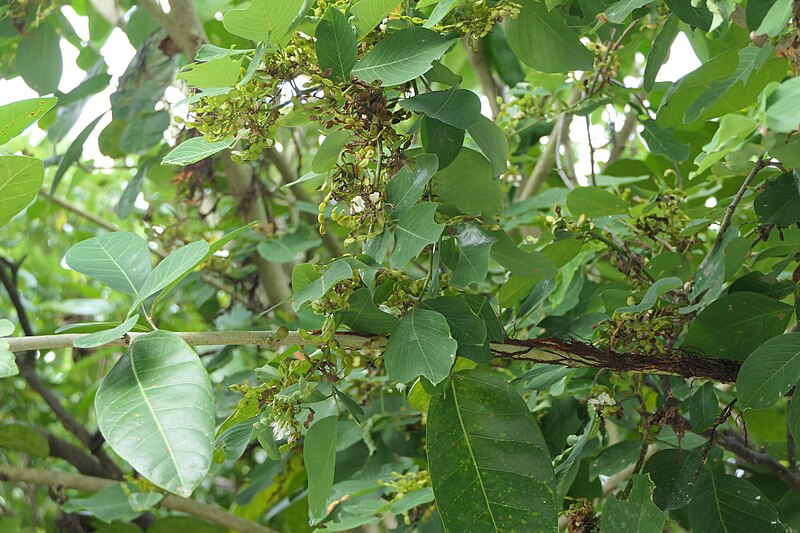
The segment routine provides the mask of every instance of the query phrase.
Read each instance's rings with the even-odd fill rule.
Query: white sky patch
[[[679,32],[676,37],[671,48],[668,59],[659,71],[655,81],[669,81],[673,82],[700,67],[701,63],[694,52],[687,37],[684,32]]]

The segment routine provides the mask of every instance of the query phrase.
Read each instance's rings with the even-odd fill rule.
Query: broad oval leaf
[[[754,202],[754,208],[761,224],[774,224],[785,227],[797,223],[800,219],[800,177],[796,178],[791,174],[787,173],[782,175],[777,179],[769,184],[767,188],[757,196]]]
[[[737,379],[738,402],[741,407],[762,408],[773,404],[791,389],[800,378],[800,333],[789,333],[769,339],[759,346],[747,357],[739,372]]]
[[[437,312],[424,309],[415,308],[408,312],[398,323],[388,341],[384,357],[389,377],[396,382],[406,383],[421,375],[436,384],[448,377],[456,353],[457,343],[451,336],[450,329],[444,316]]]
[[[702,477],[689,509],[690,519],[693,531],[708,533],[747,532],[770,533],[785,532],[786,528],[781,523],[777,512],[767,497],[751,483],[744,479],[707,470]]]
[[[552,260],[542,252],[526,252],[518,248],[510,236],[504,230],[498,230],[491,233],[497,239],[491,250],[491,257],[515,275],[533,279],[547,279],[556,276],[556,267]]]
[[[480,115],[474,125],[470,127],[468,131],[470,135],[482,152],[490,162],[492,166],[493,177],[497,177],[506,172],[509,147],[508,139],[502,129],[490,119],[482,115]]]
[[[449,204],[455,206],[461,213],[489,218],[498,217],[504,210],[504,199],[501,187],[501,182],[493,177],[493,169],[491,164],[481,153],[465,147],[461,149],[458,155],[453,162],[434,176],[431,182],[431,188],[442,204]]]
[[[359,0],[351,4],[351,12],[353,16],[359,39],[368,33],[378,25],[400,2],[400,0]]]
[[[481,103],[479,97],[472,91],[461,89],[452,89],[444,91],[432,91],[401,100],[399,105],[404,109],[418,112],[455,127],[465,129],[472,127],[481,115]]]
[[[5,224],[35,199],[42,185],[44,177],[44,166],[41,160],[34,157],[11,155],[9,156],[0,156],[0,200],[0,225]]]
[[[330,416],[317,421],[310,426],[304,440],[303,451],[304,462],[308,476],[308,496],[309,510],[312,517],[317,520],[323,518],[327,512],[327,500],[330,495],[334,477],[336,461],[336,445],[337,439],[338,417]]]
[[[99,280],[114,289],[130,295],[136,296],[151,272],[150,254],[147,244],[144,239],[135,234],[127,232],[113,232],[83,241],[75,245],[68,250],[65,257],[66,262],[70,268],[85,275]]]
[[[440,57],[454,42],[450,39],[446,39],[434,31],[417,27],[412,27],[394,33],[380,41],[363,57],[356,64],[352,70],[353,75],[365,81],[370,82],[381,80],[383,86],[392,86],[407,82],[427,72],[431,67],[432,62]]]
[[[391,263],[394,268],[403,268],[413,259],[419,255],[426,246],[437,241],[444,228],[444,224],[436,223],[433,218],[438,206],[433,202],[423,202],[403,212],[399,219],[395,233],[395,247],[391,257]]]
[[[357,45],[355,33],[346,16],[334,6],[329,6],[317,27],[315,35],[316,41],[315,47],[319,65],[323,72],[330,69],[331,73],[331,79],[340,82],[350,79],[350,73],[357,60]]]
[[[348,301],[349,306],[347,310],[341,312],[338,322],[348,326],[354,331],[363,333],[380,334],[391,333],[397,322],[397,318],[390,314],[380,309],[373,301],[372,295],[369,289],[365,287],[357,290],[352,293]]]
[[[11,103],[0,107],[0,146],[20,134],[30,125],[37,121],[41,116],[52,108],[57,102],[59,98],[53,97],[43,98],[29,99]]]
[[[227,31],[235,35],[257,42],[268,42],[277,46],[283,46],[289,41],[292,35],[291,31],[306,4],[304,0],[281,0],[280,4],[273,0],[253,0],[247,7],[232,9],[223,16],[223,25]]]
[[[602,520],[603,530],[618,533],[662,533],[667,515],[656,506],[653,500],[653,494],[654,484],[647,474],[631,475],[633,487],[627,500],[621,500],[612,496],[608,498],[603,509]]]
[[[654,502],[662,509],[666,510],[677,509],[687,504],[691,499],[695,491],[696,477],[704,459],[702,454],[697,450],[693,451],[674,449],[668,449],[659,451],[649,458],[645,466],[644,470],[657,485],[653,495]]]
[[[627,213],[629,207],[628,203],[616,195],[603,188],[590,186],[588,187],[577,187],[568,193],[566,202],[571,214],[576,217],[582,214],[588,217],[603,217],[623,214]]]
[[[145,477],[163,489],[185,497],[190,495],[208,472],[212,460],[215,422],[214,397],[209,377],[197,354],[178,335],[165,331],[158,331],[136,339],[103,380],[97,392],[95,403],[99,429],[113,450]]]
[[[206,241],[198,241],[184,246],[172,252],[154,268],[142,286],[138,295],[131,306],[129,313],[148,298],[180,279],[197,267],[208,256],[209,246]]]
[[[407,164],[395,174],[386,186],[387,203],[393,206],[393,215],[397,215],[404,210],[415,205],[422,195],[426,186],[438,168],[438,157],[434,154],[419,154],[413,161]]]
[[[59,43],[60,37],[51,23],[43,19],[36,29],[26,34],[17,45],[14,66],[18,74],[22,77],[26,84],[41,95],[56,92],[62,76],[63,68],[63,61]]]
[[[292,278],[292,284],[294,292],[293,307],[296,311],[307,302],[317,300],[321,298],[335,285],[340,282],[353,276],[352,267],[345,261],[338,260],[330,264],[322,275],[316,274],[315,278],[306,280],[302,286],[299,285],[299,281],[309,265],[303,264],[296,265],[293,271]],[[310,276],[315,274],[309,272]]]
[[[732,359],[742,361],[757,347],[768,339],[783,333],[789,321],[792,311],[792,307],[762,294],[741,291],[726,295],[718,299],[701,312],[692,323],[685,338],[685,345],[701,350],[708,357]]]
[[[501,379],[478,370],[454,374],[444,393],[433,398],[428,411],[427,452],[432,484],[438,508],[446,531],[537,532],[551,532],[557,530],[558,504],[555,494],[555,476],[547,446],[541,433],[523,400],[515,390]]]

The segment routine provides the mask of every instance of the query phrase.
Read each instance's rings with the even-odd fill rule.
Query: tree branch
[[[780,479],[795,491],[800,492],[800,473],[793,471],[782,464],[768,453],[760,452],[748,447],[742,438],[730,429],[716,434],[714,440],[718,445],[734,454],[750,464],[763,466],[769,469]]]
[[[740,365],[737,361],[722,359],[708,359],[677,352],[659,356],[631,353],[620,353],[604,350],[589,344],[561,339],[540,338],[526,340],[508,339],[501,343],[491,343],[490,348],[496,357],[575,367],[605,368],[616,372],[640,372],[677,375],[686,378],[703,378],[723,382],[735,382]],[[250,345],[274,348],[309,343],[298,331],[292,331],[282,336],[273,331],[206,331],[202,332],[174,332],[191,346],[203,346]],[[36,349],[53,349],[69,347],[86,334],[62,334],[28,337],[13,337],[4,339],[12,351],[22,351]],[[382,351],[386,345],[386,337],[338,331],[335,338],[342,348],[349,349]],[[127,346],[146,333],[128,333],[128,334],[102,346]]]
[[[23,482],[52,487],[60,487],[89,492],[97,492],[116,482],[111,480],[78,474],[57,472],[41,469],[14,467],[10,465],[0,465],[0,479]],[[170,494],[165,497],[160,504],[163,508],[186,513],[202,518],[210,522],[241,533],[277,533],[276,531],[233,514],[213,504],[204,503]]]
[[[491,110],[492,118],[496,119],[500,111],[500,106],[498,102],[499,94],[497,83],[492,74],[487,55],[485,51],[485,44],[483,40],[477,41],[477,49],[473,50],[469,44],[467,38],[461,39],[464,48],[479,81],[482,89],[488,101]]]

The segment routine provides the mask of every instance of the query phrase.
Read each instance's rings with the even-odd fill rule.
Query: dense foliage
[[[800,484],[795,439],[800,437],[800,403],[790,400],[800,376],[800,338],[797,314],[800,262],[800,3],[789,0],[395,0],[11,1],[0,7],[0,77],[21,79],[40,96],[0,106],[0,531],[283,531],[534,532],[788,531],[800,529]],[[676,41],[689,42],[700,66],[675,81],[663,81],[662,70]],[[108,74],[108,41],[124,39],[137,51],[123,74]],[[66,89],[61,78],[72,69],[86,78]],[[110,94],[110,112],[96,106],[98,93]]]

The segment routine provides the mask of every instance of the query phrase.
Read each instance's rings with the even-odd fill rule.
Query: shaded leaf
[[[800,333],[789,333],[771,338],[756,348],[746,359],[739,372],[737,379],[738,402],[741,407],[761,408],[772,405],[792,388],[800,378]]]
[[[678,509],[689,503],[695,491],[696,479],[703,462],[703,455],[697,450],[693,451],[674,449],[665,449],[657,452],[649,458],[645,465],[644,472],[649,474],[656,486],[653,496],[654,501],[658,507],[665,510]]]
[[[695,432],[702,433],[715,421],[718,416],[719,410],[718,400],[714,391],[713,383],[709,382],[704,384],[694,393],[689,401],[689,410],[692,426]]]
[[[473,126],[481,115],[481,102],[477,95],[472,91],[461,89],[451,89],[444,91],[432,91],[401,100],[400,105],[403,109],[423,113],[429,117],[461,129],[467,129]]]
[[[642,7],[652,2],[654,0],[618,0],[612,4],[609,8],[604,11],[605,18],[610,22],[616,24],[620,24],[624,22],[628,15],[630,15],[633,11]]]
[[[5,224],[26,207],[36,198],[44,180],[44,166],[41,160],[33,157],[13,155],[0,156],[0,199],[0,226]]]
[[[119,325],[113,328],[89,334],[78,338],[73,341],[73,345],[77,348],[91,348],[103,345],[127,334],[135,326],[139,319],[139,315],[135,314]]]
[[[494,237],[482,230],[480,226],[473,224],[461,224],[456,226],[455,238],[458,245],[459,252],[457,262],[453,271],[453,277],[451,281],[455,286],[466,287],[473,283],[481,283],[485,279],[488,272],[490,251],[495,241]]]
[[[704,472],[690,507],[690,519],[693,530],[711,533],[738,531],[743,532],[782,532],[786,529],[780,522],[777,512],[771,502],[754,486],[744,479],[708,470]]]
[[[349,298],[348,302],[349,308],[341,313],[339,323],[346,325],[352,330],[358,332],[376,334],[383,334],[390,333],[393,329],[397,322],[397,318],[390,314],[378,308],[373,301],[371,292],[366,288],[362,288],[353,292]]]
[[[464,147],[454,161],[446,168],[438,172],[432,179],[432,190],[442,204],[450,204],[456,206],[460,212],[465,214],[490,218],[497,217],[503,212],[504,202],[500,181],[493,178],[492,166],[484,156],[477,151]]]
[[[444,224],[434,222],[434,215],[438,206],[433,202],[423,202],[403,212],[400,217],[395,230],[395,247],[390,259],[393,268],[403,268],[413,259],[417,257],[427,245],[437,242],[444,228]]]
[[[314,519],[319,520],[327,515],[327,500],[330,495],[332,487],[336,462],[336,449],[338,417],[330,416],[314,422],[309,428],[304,440],[303,451],[304,462],[308,476],[308,501],[310,514]]]
[[[480,115],[474,125],[468,129],[470,135],[482,152],[490,162],[492,166],[492,173],[493,177],[497,177],[506,172],[509,147],[508,141],[502,129],[490,119],[482,115]]]
[[[502,230],[491,232],[496,241],[491,250],[491,257],[515,275],[533,279],[547,279],[555,276],[556,272],[555,265],[547,256],[540,252],[525,252],[518,248],[510,236]]]
[[[658,298],[669,291],[681,288],[683,285],[682,279],[675,277],[667,277],[659,280],[653,283],[648,289],[638,305],[622,307],[615,310],[620,313],[641,313],[651,308],[655,305]]]
[[[659,127],[655,121],[646,119],[643,123],[644,129],[642,132],[642,137],[646,143],[651,153],[664,156],[671,160],[681,162],[687,160],[690,154],[690,147],[688,143],[682,143],[676,139],[673,130]]]
[[[456,353],[457,343],[451,336],[447,321],[440,313],[426,309],[414,308],[399,321],[388,341],[384,357],[388,375],[393,381],[405,383],[423,375],[435,385],[448,377]]]
[[[673,12],[667,19],[659,31],[648,54],[643,79],[643,86],[647,92],[652,90],[659,71],[665,62],[668,56],[672,45],[679,31],[679,19]]]
[[[438,160],[435,154],[418,154],[413,161],[407,164],[396,173],[386,187],[386,202],[394,206],[392,214],[398,215],[404,210],[414,206],[421,197],[429,181],[436,171],[438,166]]]
[[[519,394],[503,380],[480,371],[474,370],[453,375],[444,395],[435,395],[428,410],[427,453],[433,488],[438,508],[446,531],[502,531],[551,532],[557,529],[558,502],[554,493],[555,479],[549,453],[542,434]]]
[[[786,173],[770,183],[768,187],[758,195],[754,201],[754,208],[761,224],[774,224],[785,227],[800,222],[800,174],[797,178],[791,174]]]
[[[51,24],[45,20],[33,31],[21,39],[16,48],[16,55],[14,63],[15,70],[22,77],[26,84],[41,95],[56,92],[62,76],[63,66],[62,54],[59,43],[60,37]]]
[[[652,494],[655,486],[647,474],[636,474],[631,476],[633,487],[627,500],[621,500],[612,496],[608,497],[603,509],[602,520],[603,530],[624,533],[659,533],[663,531],[666,518],[665,513],[654,504]]]
[[[603,188],[589,186],[591,187],[578,187],[574,189],[567,194],[567,206],[571,214],[576,217],[583,214],[589,217],[603,217],[624,214],[628,212],[628,203],[616,195]]]
[[[453,162],[459,154],[462,148],[465,136],[465,130],[451,126],[440,121],[424,116],[421,122],[420,135],[423,146],[426,152],[437,156],[438,160],[438,169],[440,170],[445,168]]]

